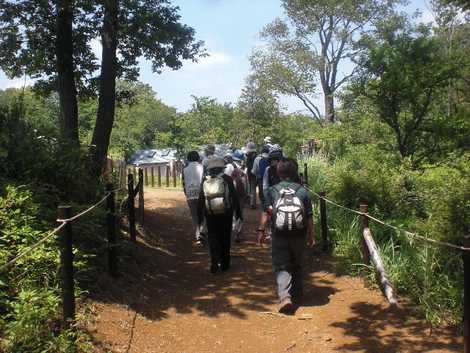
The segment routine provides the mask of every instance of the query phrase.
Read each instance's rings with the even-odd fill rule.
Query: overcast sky
[[[163,70],[162,74],[153,74],[149,64],[142,60],[140,64],[141,75],[140,80],[151,85],[156,92],[158,97],[165,103],[175,107],[180,111],[188,110],[192,102],[191,95],[200,96],[209,96],[215,98],[221,102],[236,102],[249,71],[249,63],[248,58],[254,46],[259,44],[258,34],[263,27],[277,17],[283,17],[280,1],[276,0],[174,0],[173,3],[179,6],[182,18],[182,22],[195,28],[198,39],[205,41],[206,48],[210,56],[202,59],[197,63],[187,62],[179,71]],[[413,12],[418,8],[423,14],[422,18],[424,22],[432,20],[429,1],[423,0],[413,0],[407,8],[407,12]],[[0,89],[8,87],[22,87],[25,79],[8,80],[0,69]],[[287,111],[295,111],[303,109],[296,99],[285,99],[281,100]],[[98,53],[100,50],[100,44],[97,40],[93,45]]]

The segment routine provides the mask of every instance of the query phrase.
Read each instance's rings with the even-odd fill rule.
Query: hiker
[[[200,161],[200,157],[198,151],[190,151],[187,155],[187,164],[183,170],[183,188],[187,201],[193,223],[195,227],[195,239],[197,244],[201,245],[204,240],[203,234],[201,232],[201,228],[199,225],[197,213],[198,201],[203,175],[203,167]]]
[[[271,239],[272,251],[272,263],[276,279],[279,302],[279,312],[288,314],[294,312],[294,306],[299,304],[303,295],[302,272],[302,257],[306,244],[312,248],[315,243],[315,231],[313,221],[313,214],[311,201],[307,191],[303,186],[293,181],[298,178],[298,167],[294,160],[287,158],[282,158],[276,166],[278,175],[281,181],[267,190],[260,225],[258,229],[258,241],[261,246],[266,241],[266,229],[269,218],[271,222],[272,235]]]
[[[263,140],[264,143],[270,150],[274,145],[272,141],[272,138],[270,136],[266,136]]]
[[[230,254],[232,223],[234,212],[237,220],[243,221],[238,197],[232,179],[224,173],[225,165],[224,161],[221,157],[213,156],[208,161],[208,174],[202,184],[200,191],[198,205],[198,214],[199,224],[201,225],[205,217],[208,231],[208,238],[211,261],[210,272],[214,274],[219,270],[224,271],[230,269]]]
[[[246,177],[245,174],[241,168],[234,160],[231,154],[227,154],[224,158],[224,162],[226,163],[224,173],[231,177],[237,194],[240,206],[241,211],[243,212],[246,196],[246,190],[244,181]],[[234,237],[235,242],[239,243],[242,240],[241,235],[243,224],[239,219],[235,219],[235,215],[234,217],[232,229]]]
[[[215,152],[215,146],[212,144],[210,144],[206,146],[204,152],[204,157],[202,161],[202,165],[204,170],[204,174],[208,173],[207,172],[207,169],[208,161],[210,157],[214,156]]]
[[[262,205],[264,198],[263,191],[263,178],[265,171],[269,164],[268,160],[269,156],[269,147],[265,145],[261,150],[261,154],[256,157],[253,163],[252,174],[256,175],[256,185],[258,188],[259,198]]]
[[[235,165],[234,164],[232,155],[229,153],[228,153],[224,156],[224,160],[225,166],[224,173],[229,176],[232,177],[232,175],[235,169]]]
[[[253,209],[256,209],[256,175],[252,171],[255,159],[257,155],[256,152],[256,146],[254,142],[249,142],[246,146],[246,166],[248,181],[248,190],[250,207]]]
[[[277,173],[277,165],[280,160],[283,156],[282,150],[280,146],[276,144],[272,146],[269,152],[268,159],[269,166],[266,169],[263,176],[263,193],[265,193],[268,188],[280,182],[280,179]],[[298,163],[295,160],[294,163]]]

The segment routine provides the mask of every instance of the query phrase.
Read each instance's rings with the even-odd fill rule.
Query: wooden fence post
[[[155,186],[155,179],[154,172],[154,168],[152,165],[151,170],[151,187],[154,188]]]
[[[464,353],[470,353],[470,251],[463,251],[464,273]],[[470,235],[465,235],[464,237],[463,246],[470,249]]]
[[[145,167],[144,170],[144,174],[145,186],[148,186],[149,184],[147,167]]]
[[[308,182],[308,167],[307,163],[304,163],[304,181],[305,185],[309,186],[307,185],[309,184]]]
[[[143,172],[142,168],[139,168],[139,191],[138,189],[139,197],[138,201],[140,220],[141,226],[145,225],[144,224],[144,183]]]
[[[176,171],[177,173],[176,163],[173,163],[172,171],[173,177],[173,187],[176,188],[177,184],[177,180]]]
[[[59,234],[59,243],[60,253],[61,271],[62,293],[63,317],[64,328],[69,329],[75,320],[75,307],[74,284],[73,254],[72,243],[72,223],[68,222]],[[71,206],[58,206],[58,219],[67,219],[72,217]]]
[[[370,254],[366,243],[364,239],[363,234],[365,228],[369,228],[369,221],[368,216],[364,215],[368,213],[368,205],[366,204],[361,204],[360,207],[360,212],[364,213],[365,214],[361,216],[361,222],[362,226],[361,227],[361,240],[363,255],[363,259],[365,264],[368,265],[370,264]]]
[[[117,275],[117,269],[116,228],[115,200],[115,193],[113,190],[113,183],[108,183],[106,188],[109,195],[107,199],[107,236],[108,244],[107,248],[108,258],[108,272],[111,276],[116,277]]]
[[[136,235],[135,218],[134,197],[134,177],[132,173],[128,174],[128,213],[129,229],[130,237],[133,242],[136,242]]]
[[[169,178],[170,180],[170,168],[168,164],[166,166],[166,187],[168,188],[170,183]]]
[[[322,242],[323,244],[322,249],[323,251],[327,251],[329,247],[328,240],[328,233],[327,218],[326,203],[324,199],[322,198],[326,196],[326,192],[324,191],[323,191],[318,194],[321,196],[319,200],[320,200],[320,218],[321,226]]]
[[[161,187],[161,165],[158,165],[157,174],[157,183],[158,187]]]

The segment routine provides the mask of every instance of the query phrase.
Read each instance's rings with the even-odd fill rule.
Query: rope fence
[[[304,187],[318,198],[323,200],[328,203],[339,208],[343,209],[361,216],[364,216],[377,223],[394,230],[399,233],[405,234],[406,235],[438,246],[447,247],[455,250],[466,251],[470,251],[470,247],[466,247],[453,244],[448,242],[440,241],[423,236],[395,226],[388,223],[384,221],[372,216],[368,213],[363,212],[347,207],[329,199],[315,192],[306,186]]]
[[[74,325],[75,317],[75,301],[74,280],[73,257],[73,241],[72,223],[95,209],[106,202],[107,240],[108,274],[114,277],[118,276],[117,267],[117,230],[118,220],[121,217],[123,205],[127,202],[127,207],[129,223],[129,231],[132,241],[136,242],[135,233],[136,235],[135,221],[131,222],[135,217],[135,211],[134,200],[137,195],[139,196],[139,213],[142,226],[143,224],[144,202],[143,188],[144,182],[144,175],[142,169],[139,169],[139,180],[135,188],[133,185],[133,174],[127,174],[132,183],[127,185],[127,193],[120,202],[116,210],[116,194],[125,189],[125,185],[114,189],[112,183],[107,183],[105,194],[100,200],[73,216],[71,206],[59,206],[56,222],[60,223],[57,227],[50,231],[38,241],[24,250],[12,259],[0,266],[0,273],[2,273],[7,269],[29,254],[55,235],[58,235],[59,248],[60,252],[60,271],[62,296],[63,326],[67,329]],[[120,178],[117,184],[122,185],[122,181]]]
[[[463,246],[458,245],[443,241],[436,240],[395,226],[373,216],[368,213],[368,205],[362,203],[359,210],[344,206],[326,197],[326,192],[322,191],[318,193],[312,190],[308,186],[308,168],[307,163],[304,163],[303,181],[306,189],[318,198],[320,206],[320,226],[323,243],[323,251],[327,250],[329,246],[328,236],[327,215],[326,203],[361,217],[361,240],[363,261],[367,265],[374,264],[383,292],[391,306],[398,306],[398,302],[395,296],[395,291],[388,276],[383,262],[381,258],[379,248],[376,244],[371,230],[369,226],[369,220],[393,230],[399,234],[403,234],[409,238],[415,239],[431,245],[443,247],[448,249],[460,251],[462,255],[463,265],[463,276],[464,280],[463,289],[463,295],[464,351],[466,353],[470,353],[470,234],[463,234]]]

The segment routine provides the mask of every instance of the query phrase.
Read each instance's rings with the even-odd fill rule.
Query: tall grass
[[[416,303],[429,322],[434,325],[446,323],[459,324],[462,316],[463,266],[461,253],[445,248],[440,248],[411,238],[405,234],[372,222],[371,227],[387,272],[399,295],[407,297]],[[359,180],[365,185],[358,187],[349,185],[351,178],[358,178],[359,173],[351,176],[355,171],[345,172],[342,160],[330,163],[326,155],[318,155],[301,161],[308,164],[309,186],[314,192],[326,191],[329,198],[356,209],[359,205],[358,199],[373,200],[369,209],[371,214],[393,225],[414,230],[431,229],[427,236],[443,239],[441,234],[433,233],[430,225],[434,220],[430,217],[419,218],[413,208],[405,209],[407,204],[400,204],[398,197],[395,205],[380,206],[379,201],[373,202],[382,195],[388,195],[387,185],[373,179],[377,177],[361,169],[362,176]],[[367,276],[374,285],[375,270],[371,267],[363,265],[361,251],[361,236],[359,219],[357,215],[327,203],[329,235],[333,243],[333,255],[339,258],[342,265],[350,274]],[[433,214],[432,204],[427,206],[426,213]],[[399,178],[392,175],[388,177],[390,181]]]

